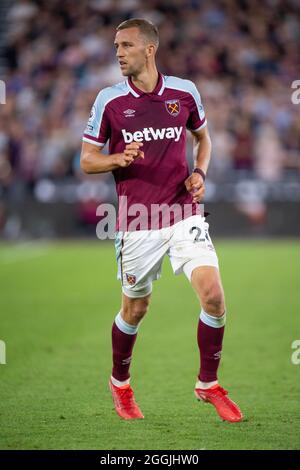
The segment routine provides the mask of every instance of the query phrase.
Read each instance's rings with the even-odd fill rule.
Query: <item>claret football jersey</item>
[[[200,96],[193,82],[176,77],[159,74],[157,85],[151,93],[143,92],[135,86],[130,78],[120,83],[102,90],[98,95],[93,106],[83,137],[84,141],[102,147],[109,141],[109,154],[122,153],[126,145],[134,141],[143,143],[142,149],[145,155],[144,159],[139,158],[126,168],[119,168],[113,171],[119,200],[126,198],[126,207],[129,224],[132,217],[130,209],[133,205],[140,204],[147,208],[150,214],[152,205],[192,205],[192,195],[186,191],[184,182],[189,174],[188,165],[186,157],[186,129],[197,131],[206,125],[205,115]],[[116,230],[118,231],[120,222],[120,212]],[[118,210],[124,206],[123,201]]]

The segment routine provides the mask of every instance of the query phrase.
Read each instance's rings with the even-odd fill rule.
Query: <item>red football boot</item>
[[[144,417],[139,407],[135,401],[133,390],[129,384],[121,387],[118,387],[113,384],[110,378],[109,383],[109,387],[111,391],[114,404],[117,414],[122,418],[126,420],[133,419],[143,419]]]
[[[231,422],[239,422],[243,420],[243,415],[237,404],[232,401],[228,396],[228,392],[221,387],[221,386],[217,384],[207,389],[195,388],[194,392],[197,399],[206,402],[211,403],[215,407],[217,412],[222,419]]]

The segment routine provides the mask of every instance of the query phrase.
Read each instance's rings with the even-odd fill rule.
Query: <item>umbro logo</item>
[[[127,358],[122,360],[122,365],[126,365],[130,364],[132,357]]]
[[[134,115],[136,111],[132,109],[128,109],[124,111],[123,110],[123,114],[126,116],[124,117],[134,117]]]
[[[221,355],[222,351],[220,351],[214,354],[214,358],[215,360],[219,360],[221,357]]]

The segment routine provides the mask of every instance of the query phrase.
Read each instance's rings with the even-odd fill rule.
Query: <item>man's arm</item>
[[[133,142],[125,147],[123,153],[119,153],[108,155],[104,154],[100,151],[104,148],[83,141],[80,162],[81,167],[84,172],[89,174],[102,173],[108,172],[116,169],[122,167],[124,168],[130,165],[136,158],[144,158],[144,153],[139,149],[143,144],[139,142]]]
[[[207,170],[209,165],[211,153],[211,141],[207,127],[206,126],[198,131],[192,131],[193,136],[195,137],[194,150],[194,168],[202,171],[206,175]],[[186,189],[193,194],[193,202],[199,202],[203,199],[205,191],[205,187],[204,183],[205,175],[204,178],[200,173],[194,172],[185,180]]]
[[[208,168],[209,164],[211,155],[211,141],[207,126],[195,132],[193,130],[192,133],[195,138],[194,151],[194,158],[195,168],[200,168],[206,175]]]

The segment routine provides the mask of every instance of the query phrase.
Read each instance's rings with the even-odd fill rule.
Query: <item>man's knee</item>
[[[202,308],[208,313],[215,316],[223,316],[225,309],[225,304],[224,293],[222,287],[219,282],[215,282],[208,285],[203,288],[201,296],[200,296]]]
[[[200,267],[194,270],[192,274],[191,282],[197,293],[199,297],[201,305],[204,311],[208,312],[207,313],[218,317],[223,315],[225,311],[225,304],[224,293],[221,280],[219,271],[216,268],[208,266],[209,267]]]
[[[131,299],[123,302],[122,311],[122,316],[124,320],[130,324],[136,325],[140,322],[147,312],[150,301],[150,296],[138,299]]]

